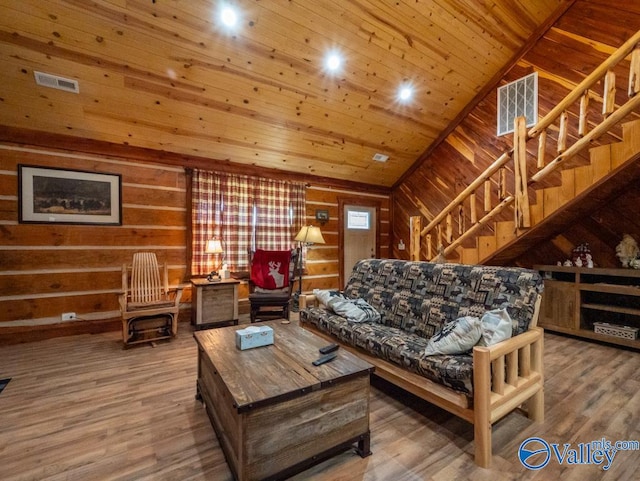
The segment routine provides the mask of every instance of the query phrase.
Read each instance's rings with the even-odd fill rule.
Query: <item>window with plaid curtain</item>
[[[192,188],[192,275],[200,275],[210,272],[214,262],[213,255],[205,252],[206,242],[215,236],[223,240],[224,260],[230,270],[235,271],[246,270],[248,266],[248,251],[258,248],[266,250],[285,250],[295,247],[294,237],[304,224],[305,208],[305,185],[300,183],[214,172],[195,169],[193,173]]]

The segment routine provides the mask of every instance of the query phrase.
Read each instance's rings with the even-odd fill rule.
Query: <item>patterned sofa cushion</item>
[[[300,312],[301,322],[310,322],[347,344],[359,347],[381,358],[405,367],[434,381],[471,395],[472,391],[472,354],[426,356],[425,351],[427,340],[441,330],[445,323],[466,316],[481,317],[488,310],[505,308],[513,321],[513,336],[527,331],[533,316],[538,295],[542,292],[543,282],[538,272],[522,268],[430,263],[385,259],[366,259],[356,263],[343,292],[348,298],[362,298],[381,314],[380,322],[354,324],[326,309],[310,308]]]
[[[442,264],[385,259],[365,259],[356,264],[344,290],[346,296],[352,298],[363,298],[381,313],[381,323],[426,337],[431,337],[439,331],[445,323],[466,316],[481,317],[486,311],[505,307],[514,322],[513,336],[527,331],[533,315],[537,296],[542,291],[543,283],[538,272],[522,268],[451,264]]]
[[[447,386],[471,396],[473,391],[472,384],[472,357],[469,353],[454,355],[445,355],[425,356],[425,350],[428,340],[416,334],[407,332],[401,329],[377,323],[353,323],[327,309],[314,307],[300,311],[300,321],[312,323],[323,331],[331,334],[345,344],[358,347],[375,356],[401,366],[412,372],[419,374],[433,381]]]

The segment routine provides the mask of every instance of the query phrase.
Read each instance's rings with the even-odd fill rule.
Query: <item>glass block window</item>
[[[538,78],[537,71],[520,79],[498,88],[497,97],[498,106],[497,133],[498,136],[514,132],[514,118],[521,116],[525,116],[527,128],[534,126],[538,119]]]

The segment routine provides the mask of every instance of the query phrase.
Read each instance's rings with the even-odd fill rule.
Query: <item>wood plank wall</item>
[[[517,79],[534,71],[539,72],[539,118],[543,116],[575,86],[640,28],[640,9],[638,2],[630,0],[615,2],[615,7],[603,0],[578,0],[503,78],[500,85]],[[392,209],[394,213],[392,237],[408,239],[410,216],[422,215],[424,224],[437,214],[499,156],[512,142],[511,135],[496,138],[496,89],[493,89],[434,151],[429,157],[394,187]],[[618,95],[625,95],[628,72],[621,68],[618,73]],[[547,159],[554,158],[555,132],[549,132]],[[580,165],[589,161],[587,151],[566,166]],[[545,180],[544,186],[559,185],[559,172]],[[535,171],[534,150],[529,153],[529,176]],[[391,250],[392,257],[408,259],[408,251]],[[594,144],[609,143],[617,138],[609,134]],[[510,168],[507,177],[508,185],[513,185],[513,173]],[[492,194],[494,207],[497,203],[497,185]],[[492,235],[488,226],[479,235]],[[483,205],[483,193],[479,192],[478,205]],[[467,226],[470,221],[468,207],[465,212]],[[499,219],[510,220],[511,214],[506,213]],[[531,201],[535,203],[535,192],[530,190]],[[624,222],[624,217],[617,217],[618,223]],[[575,127],[569,132],[576,137]],[[611,259],[611,252],[602,257]]]
[[[117,296],[121,289],[121,268],[123,263],[130,262],[134,251],[154,250],[160,262],[169,262],[169,281],[172,286],[184,285],[187,270],[186,257],[186,190],[184,169],[179,167],[128,161],[124,159],[2,144],[0,148],[0,198],[2,205],[0,222],[2,235],[0,266],[0,338],[13,334],[28,338],[67,332],[81,332],[119,328],[119,308]],[[122,226],[27,224],[18,224],[18,164],[23,164],[117,174],[122,175]],[[75,312],[80,319],[72,323],[60,324],[62,312]]]
[[[118,295],[121,289],[121,265],[131,260],[133,253],[142,250],[154,250],[161,261],[169,263],[170,285],[185,287],[180,321],[189,321],[191,297],[187,256],[188,217],[186,175],[183,167],[128,159],[118,156],[91,154],[5,143],[0,143],[0,315],[0,342],[13,342],[78,333],[120,329]],[[23,164],[118,174],[122,175],[122,226],[91,226],[18,223],[18,164]],[[381,256],[389,253],[389,195],[367,192],[360,188],[337,187],[315,181],[307,190],[307,223],[317,225],[315,209],[328,209],[331,220],[321,229],[327,244],[310,248],[303,289],[308,292],[314,288],[338,288],[338,199],[342,196],[369,196],[381,202]],[[247,287],[244,283],[239,292],[241,312],[248,312]],[[62,312],[75,312],[80,319],[70,323],[61,323]]]
[[[303,282],[303,291],[309,292],[316,288],[323,289],[339,287],[339,262],[340,258],[339,245],[339,203],[341,198],[349,198],[358,197],[381,203],[380,212],[379,258],[389,257],[390,247],[390,212],[388,195],[328,187],[312,184],[307,190],[307,224],[319,225],[315,218],[315,210],[320,209],[329,210],[329,220],[324,226],[320,226],[326,244],[311,246],[308,252],[307,273]]]
[[[572,258],[572,251],[574,247],[584,243],[588,244],[596,266],[610,268],[621,267],[620,261],[616,256],[616,247],[620,242],[624,234],[629,234],[640,244],[640,216],[636,215],[637,207],[640,203],[640,186],[632,184],[620,195],[608,201],[598,209],[586,215],[567,229],[552,238],[539,243],[518,258],[513,261],[515,265],[526,267],[541,264],[555,264]]]

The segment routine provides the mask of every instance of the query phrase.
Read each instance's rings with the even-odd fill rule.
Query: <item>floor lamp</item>
[[[299,301],[302,291],[302,264],[303,247],[313,244],[326,244],[319,227],[308,225],[301,228],[294,240],[299,243],[297,265],[299,280],[298,285],[298,289],[294,297],[294,302],[293,309],[295,313],[299,310]]]

